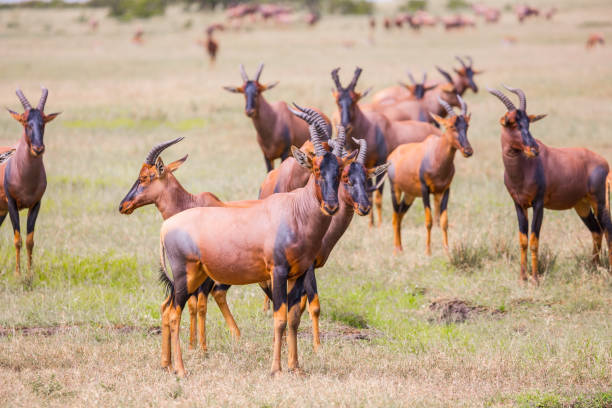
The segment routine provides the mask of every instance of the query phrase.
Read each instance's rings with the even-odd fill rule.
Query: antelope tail
[[[612,176],[609,172],[608,175],[606,179],[605,194],[605,198],[606,202],[605,203],[607,212],[610,214],[610,186],[612,182]]]
[[[160,271],[158,279],[161,284],[163,285],[167,296],[170,296],[170,300],[172,300],[174,293],[174,284],[168,275],[167,271],[164,241],[164,237],[163,234],[160,234]]]

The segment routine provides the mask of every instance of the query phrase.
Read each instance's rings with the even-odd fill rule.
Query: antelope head
[[[507,132],[510,137],[511,148],[515,150],[524,152],[527,157],[536,157],[539,153],[539,146],[531,134],[529,128],[531,122],[538,121],[547,115],[528,115],[526,111],[526,97],[524,93],[521,89],[504,86],[507,90],[515,94],[519,97],[519,108],[517,109],[510,99],[500,91],[496,89],[486,89],[492,94],[501,100],[507,109],[507,111],[500,120],[500,123]]]
[[[278,81],[270,84],[265,85],[259,82],[259,81],[264,65],[262,62],[258,68],[256,73],[253,79],[249,79],[244,67],[241,63],[240,70],[243,82],[243,84],[239,87],[223,86],[224,89],[230,92],[244,94],[246,103],[245,108],[245,113],[248,117],[253,118],[257,116],[258,109],[257,102],[259,94],[274,87],[278,84]]]
[[[400,81],[400,85],[401,85],[408,89],[415,98],[417,100],[422,100],[426,92],[431,90],[437,87],[437,84],[429,86],[425,85],[427,78],[427,73],[423,73],[423,77],[420,83],[416,82],[411,72],[406,72],[412,84],[410,85]]]
[[[25,111],[21,115],[7,108],[12,117],[22,124],[24,128],[26,141],[28,145],[30,154],[35,157],[43,154],[45,149],[43,137],[44,137],[45,124],[56,117],[61,113],[55,113],[47,115],[43,112],[48,94],[48,90],[43,87],[41,97],[36,108],[33,108],[21,90],[17,89],[16,93]]]
[[[385,173],[390,164],[389,162],[370,169],[365,168],[365,161],[367,153],[367,143],[365,139],[352,139],[359,147],[357,159],[344,167],[341,178],[342,183],[350,198],[349,205],[352,205],[356,213],[361,216],[368,215],[371,209],[370,193],[380,186],[368,186],[368,179],[376,177]],[[338,130],[339,137],[344,133],[344,129],[339,125]],[[348,154],[345,151],[344,155]]]
[[[335,214],[339,208],[338,189],[341,175],[344,168],[354,161],[357,151],[343,157],[342,153],[345,141],[339,133],[339,137],[332,142],[328,142],[329,146],[334,148],[330,151],[324,148],[323,142],[329,139],[326,129],[320,125],[326,121],[315,111],[302,108],[294,103],[295,109],[290,108],[291,112],[308,123],[311,140],[314,146],[314,155],[309,155],[292,145],[292,153],[298,164],[312,173],[315,181],[317,198],[320,203],[320,209],[326,215],[331,216]]]
[[[356,67],[353,78],[347,87],[343,87],[340,81],[338,73],[339,68],[332,70],[331,74],[336,90],[332,89],[332,93],[335,99],[341,118],[341,126],[350,133],[352,120],[354,119],[356,106],[359,100],[366,96],[369,93],[370,89],[366,90],[363,94],[355,91],[355,87],[362,70],[361,68]]]
[[[484,71],[473,69],[473,62],[471,57],[467,56],[465,57],[468,63],[466,64],[464,60],[458,56],[454,57],[459,61],[461,65],[461,69],[454,69],[458,76],[459,80],[462,84],[463,89],[470,88],[474,93],[478,93],[478,88],[474,81],[474,75],[480,74]]]
[[[155,145],[147,155],[139,173],[138,178],[120,204],[119,208],[119,212],[123,214],[129,215],[136,209],[145,205],[155,203],[156,201],[166,189],[169,175],[185,162],[187,155],[180,159],[165,166],[160,156],[161,152],[172,145],[181,141],[184,137],[180,137],[175,139]]]
[[[457,97],[461,107],[461,114],[457,115],[452,107],[442,99],[438,98],[438,101],[444,108],[447,112],[447,117],[443,118],[435,114],[431,113],[432,118],[441,126],[444,126],[445,130],[444,135],[449,138],[451,143],[454,148],[460,150],[464,157],[470,157],[473,153],[473,149],[467,137],[467,131],[471,115],[467,113],[467,106],[461,97],[458,94]]]

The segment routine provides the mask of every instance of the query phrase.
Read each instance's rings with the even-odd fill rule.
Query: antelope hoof
[[[432,254],[431,250],[432,249],[428,248],[426,250],[426,256],[431,256]]]
[[[313,345],[313,351],[316,353],[318,353],[320,349],[320,343],[316,342]]]
[[[175,370],[175,373],[177,377],[181,378],[185,378],[187,376],[187,372],[183,369],[181,370]]]
[[[403,252],[403,248],[401,247],[395,247],[393,253],[394,256],[398,256],[399,255]]]
[[[279,369],[273,369],[270,373],[270,377],[274,378],[278,378],[281,374],[281,370]]]
[[[305,377],[306,375],[306,373],[299,367],[295,367],[297,368],[289,369],[288,372],[294,376],[299,377]]]

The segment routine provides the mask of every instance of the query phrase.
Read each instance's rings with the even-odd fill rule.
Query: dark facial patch
[[[337,99],[337,103],[340,110],[341,118],[341,126],[347,127],[351,122],[353,118],[353,107],[354,101],[352,97],[351,92],[347,90],[340,90]]]
[[[467,137],[467,133],[468,125],[463,115],[457,117],[455,123],[455,127],[458,134],[458,139],[459,143],[464,150],[464,152],[468,153],[472,152],[472,148]]]
[[[44,119],[42,114],[39,110],[35,109],[29,109],[27,119],[25,125],[25,129],[27,137],[29,140],[32,148],[36,151],[44,148],[44,144],[43,139],[45,126],[44,123]]]
[[[517,109],[515,119],[517,126],[521,134],[522,142],[525,146],[537,149],[538,147],[536,142],[532,136],[529,129],[530,121],[528,116],[524,110]]]
[[[338,204],[338,189],[340,178],[340,165],[335,155],[327,151],[319,163],[320,176],[317,179],[317,183],[321,191],[322,200],[325,206],[329,208],[337,208]]]
[[[135,199],[138,195],[142,193],[143,189],[139,179],[137,179],[124,198],[120,203],[119,207],[119,211],[122,212],[123,207]]]
[[[352,162],[348,169],[348,182],[345,186],[350,194],[353,203],[357,205],[361,214],[359,215],[366,215],[371,210],[371,203],[367,191],[367,187],[368,181],[365,167],[361,163]]]
[[[246,100],[245,112],[249,116],[253,115],[256,110],[256,99],[259,92],[257,84],[253,81],[248,81],[244,86],[244,92]]]
[[[472,91],[476,93],[478,92],[478,88],[474,81],[474,73],[471,67],[467,67],[465,71],[465,75],[468,81],[469,86],[472,90]]]
[[[415,85],[413,93],[416,99],[419,100],[423,99],[423,98],[425,94],[425,88],[423,84],[419,84]]]

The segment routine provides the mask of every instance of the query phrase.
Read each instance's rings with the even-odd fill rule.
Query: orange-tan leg
[[[215,300],[225,319],[226,323],[231,331],[232,335],[236,340],[240,338],[240,331],[235,321],[227,303],[226,295],[228,290],[218,289],[215,287],[212,294]]]
[[[202,351],[207,351],[206,334],[206,324],[207,306],[208,296],[202,291],[198,291],[197,298],[198,336],[200,347]]]
[[[434,202],[437,209],[436,211],[440,212],[439,216],[443,237],[443,245],[445,252],[447,256],[449,255],[448,232],[448,213],[447,208],[450,191],[450,188],[447,188],[444,193],[434,195]]]
[[[16,263],[15,276],[19,277],[21,276],[20,269],[20,251],[22,246],[22,242],[20,232],[19,230],[15,230],[14,233],[14,243],[16,254]]]
[[[271,375],[275,375],[281,372],[281,356],[282,340],[287,324],[287,301],[288,297],[287,288],[288,267],[276,265],[274,268],[272,281],[274,332],[273,360],[271,370]]]
[[[288,312],[287,316],[288,322],[288,332],[287,336],[288,352],[288,367],[289,371],[298,371],[299,367],[297,343],[297,334],[300,322],[301,315],[300,310],[300,301],[303,290],[303,285],[305,273],[296,279],[290,280],[287,285],[288,297]]]
[[[16,265],[15,274],[18,278],[21,274],[20,269],[20,252],[22,244],[20,229],[19,214],[16,202],[14,198],[10,194],[6,194],[6,197],[8,206],[8,210],[10,218],[14,233],[14,243],[16,254]],[[38,202],[38,208],[40,205]]]
[[[171,351],[171,346],[170,317],[170,310],[172,306],[172,303],[169,295],[161,306],[161,317],[162,321],[161,328],[162,343],[161,364],[162,368],[172,370]]]
[[[520,268],[520,281],[527,281],[527,259],[528,237],[528,217],[527,210],[515,202],[515,208],[517,213],[519,228],[519,244],[521,253]]]
[[[301,296],[303,301],[306,297],[308,300],[308,305],[309,313],[312,323],[313,347],[315,352],[319,350],[320,344],[319,319],[320,317],[320,305],[317,285],[314,265],[312,265],[306,272],[304,276],[303,284],[305,295]]]
[[[32,262],[32,255],[34,244],[34,229],[37,218],[40,208],[41,203],[39,200],[33,207],[28,210],[27,221],[27,234],[26,239],[27,261],[28,274],[27,276],[30,281],[33,277]]]
[[[191,350],[195,349],[197,338],[196,330],[197,331],[197,295],[190,295],[187,301],[190,319],[190,327],[189,348]]]
[[[179,305],[172,304],[170,308],[169,319],[171,338],[172,353],[174,356],[174,365],[176,374],[180,377],[186,377],[186,372],[184,366],[180,344],[180,324],[182,309]]]
[[[599,264],[599,255],[601,251],[601,245],[603,236],[601,227],[597,221],[593,212],[591,209],[591,203],[587,200],[581,200],[574,208],[577,213],[592,235],[593,244],[592,255],[592,262],[595,264]]]
[[[535,284],[539,284],[538,267],[539,236],[542,223],[543,219],[543,200],[533,202],[533,216],[531,230],[530,243],[531,259],[532,275],[532,279]]]
[[[608,247],[609,267],[609,272],[612,273],[612,251],[612,242],[610,241],[612,237],[612,224],[609,206],[609,185],[606,185],[605,192],[605,196],[597,198],[593,205],[593,210],[599,225],[600,225],[603,230],[605,234]]]
[[[401,224],[403,217],[410,207],[415,198],[413,197],[405,195],[402,199],[402,191],[395,185],[392,182],[390,187],[393,211],[392,222],[394,233],[394,255],[397,255],[403,251],[401,240]]]

